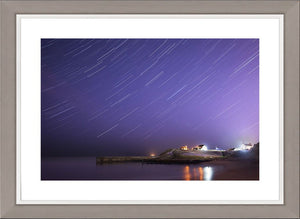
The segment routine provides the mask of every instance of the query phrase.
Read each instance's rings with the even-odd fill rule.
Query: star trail
[[[87,156],[110,155],[147,155],[151,153],[160,153],[167,149],[187,145],[207,144],[211,149],[217,147],[226,149],[244,142],[255,143],[259,141],[259,39],[41,39],[41,112],[42,156]]]

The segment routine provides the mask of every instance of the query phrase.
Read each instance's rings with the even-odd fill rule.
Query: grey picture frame
[[[198,0],[164,0],[158,1],[148,0],[144,1],[132,0],[107,1],[103,0],[98,1],[54,0],[25,0],[21,1],[9,0],[0,0],[1,46],[0,68],[1,74],[1,134],[0,138],[1,142],[0,169],[1,167],[0,214],[1,218],[299,218],[299,92],[299,8],[300,4],[299,0]],[[284,156],[284,205],[278,205],[142,205],[16,205],[16,14],[284,14],[284,20]]]

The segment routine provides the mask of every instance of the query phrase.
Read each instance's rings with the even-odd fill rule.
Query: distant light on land
[[[155,157],[155,155],[156,154],[152,153],[151,152],[150,157]]]
[[[236,151],[241,151],[239,150],[246,151],[251,150],[253,147],[254,146],[250,143],[246,144],[243,144],[240,146],[234,149]]]
[[[180,150],[184,151],[188,151],[188,146],[186,144],[185,146],[181,146],[180,149]]]

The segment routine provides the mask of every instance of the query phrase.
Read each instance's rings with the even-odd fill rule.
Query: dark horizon
[[[193,146],[203,144],[211,148],[217,147],[227,149],[245,143],[259,143],[259,39],[41,39],[41,136],[42,156],[95,156],[148,155],[152,153],[158,154],[169,148],[177,148],[183,145]]]

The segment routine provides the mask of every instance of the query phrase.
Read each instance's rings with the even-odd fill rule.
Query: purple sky
[[[259,39],[41,39],[42,107],[42,156],[79,156],[116,155],[147,155],[151,153],[160,153],[167,149],[184,145],[193,146],[199,144],[205,144],[210,148],[220,147],[225,149],[246,142],[256,143],[259,139]]]

